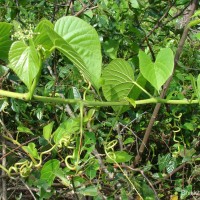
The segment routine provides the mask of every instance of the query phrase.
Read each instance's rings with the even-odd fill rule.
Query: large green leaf
[[[97,90],[99,88],[99,84],[101,73],[101,67],[102,61],[100,41],[97,33],[95,29],[90,25],[84,21],[76,17],[70,16],[60,18],[56,23],[54,30],[59,35],[67,42],[63,44],[62,40],[55,42],[57,47],[60,47],[60,49],[67,57],[71,53],[70,57],[74,59],[78,56],[77,60],[82,60],[82,63],[75,62],[76,66],[86,77],[94,86]],[[73,62],[75,60],[70,60]],[[71,51],[68,53],[66,52]]]
[[[119,101],[124,99],[124,97],[127,97],[131,91],[134,85],[133,83],[134,79],[134,72],[132,68],[129,64],[129,63],[122,59],[114,59],[104,70],[102,76],[104,83],[102,87],[105,98],[109,101]]]
[[[76,51],[60,36],[54,31],[51,29],[47,27],[46,27],[49,37],[53,43],[53,48],[55,48],[57,49],[67,57],[81,72],[85,76],[87,80],[91,81],[91,82],[97,90],[99,87],[99,85],[96,85],[96,80],[94,83],[93,78],[93,74],[91,74],[89,70],[85,64],[83,60],[80,56],[77,51]]]
[[[10,47],[12,43],[12,42],[10,38],[12,26],[11,24],[3,22],[0,22],[0,59],[4,60],[5,62],[8,58],[8,54]]]
[[[9,53],[9,63],[8,67],[13,70],[29,89],[30,89],[31,86],[34,79],[38,73],[40,68],[40,63],[38,54],[34,46],[27,46],[24,42],[20,41],[16,41],[18,42],[14,42],[11,47]]]
[[[139,52],[140,71],[144,77],[145,78],[151,83],[154,88],[155,88],[158,92],[161,87],[166,81],[169,78],[173,71],[174,63],[174,58],[172,50],[168,48],[167,48],[160,50],[160,51],[157,56],[156,59],[155,63],[152,62],[150,57],[142,51]]]

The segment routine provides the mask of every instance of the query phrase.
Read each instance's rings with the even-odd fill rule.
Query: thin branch
[[[156,185],[160,183],[164,180],[168,179],[169,178],[174,174],[186,166],[187,163],[184,163],[182,164],[171,172],[171,173],[167,175],[161,180],[157,181],[154,183],[152,184],[155,185]]]
[[[21,144],[14,149],[13,149],[9,152],[3,155],[0,159],[1,160],[6,157],[12,153],[15,153],[16,150],[29,143],[39,138],[39,136],[35,138],[32,138],[32,139],[25,142]]]
[[[7,200],[7,189],[6,178],[3,178],[2,181],[2,198],[3,200]],[[6,154],[6,147],[5,140],[6,139],[2,138],[2,155]],[[2,166],[5,167],[6,167],[6,158],[3,158],[2,161]],[[3,169],[1,174],[3,177],[6,173]]]
[[[173,4],[170,4],[168,8],[161,18],[158,20],[156,24],[153,28],[146,36],[147,39],[156,29],[160,27],[160,24],[162,20],[166,17],[167,17],[168,14],[170,10],[173,6]]]
[[[120,167],[124,168],[137,172],[139,172],[144,178],[148,183],[152,189],[155,195],[157,200],[159,200],[158,194],[157,193],[154,187],[154,183],[153,185],[151,182],[144,173],[144,171],[137,168],[133,168],[129,166],[125,165],[124,165]]]
[[[30,187],[21,179],[20,178],[21,181],[25,186],[30,193],[34,200],[37,200]]]

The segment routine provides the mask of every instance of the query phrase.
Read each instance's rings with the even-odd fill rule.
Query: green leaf
[[[51,135],[54,123],[54,121],[53,121],[47,125],[43,128],[43,136],[48,142],[50,139]]]
[[[1,113],[3,110],[3,113],[9,104],[7,100],[6,98],[6,100],[2,99],[0,99],[0,111]]]
[[[144,200],[155,200],[156,198],[154,193],[151,187],[144,182],[146,181],[144,181],[140,184],[140,188],[141,187],[139,191],[140,191],[142,196]]]
[[[127,138],[123,143],[124,145],[132,143],[132,144],[136,141],[131,137]]]
[[[77,51],[76,51],[61,37],[54,31],[47,27],[46,26],[49,37],[53,43],[53,48],[55,48],[57,49],[67,57],[80,71],[85,76],[87,80],[91,81],[91,82],[97,89],[97,85],[93,82],[93,76],[90,72],[88,68],[81,57],[80,56]]]
[[[135,100],[138,99],[138,98],[142,92],[142,90],[138,87],[135,85],[134,85],[129,95],[127,96]],[[146,82],[147,82],[145,78],[143,77],[141,73],[139,73],[138,77],[137,75],[136,83],[138,84],[143,88],[145,88]]]
[[[200,40],[200,33],[196,33],[198,34],[194,34],[195,37]]]
[[[193,123],[185,122],[187,123],[183,123],[185,124],[181,127],[187,130],[194,131],[195,129],[195,127]]]
[[[0,65],[0,77],[2,77],[8,70],[8,68],[4,66]]]
[[[170,153],[166,155],[161,157],[159,154],[158,158],[158,162],[159,170],[161,173],[166,167],[171,159],[171,154]]]
[[[55,25],[54,29],[57,34],[63,38],[67,42],[63,45],[62,40],[55,42],[54,40],[54,44],[62,50],[61,52],[65,54],[70,59],[71,57],[71,61],[75,63],[77,67],[86,77],[94,86],[97,90],[100,87],[99,82],[101,74],[101,66],[102,62],[101,49],[99,37],[95,29],[90,25],[84,21],[76,17],[70,16],[66,16],[68,17],[63,17],[58,20]],[[84,64],[80,63],[74,62],[74,59],[76,59],[76,53],[81,60],[82,60]],[[66,53],[70,50],[71,52]]]
[[[89,186],[89,187],[77,189],[77,193],[78,192],[83,195],[86,196],[97,196],[98,194],[98,188],[95,186]]]
[[[134,72],[132,68],[129,64],[129,63],[122,59],[114,59],[103,71],[102,77],[104,82],[104,83],[102,87],[103,91],[103,93],[107,101],[119,101],[124,100],[124,97],[127,97],[131,91],[134,85],[133,83],[134,79]]]
[[[199,103],[200,105],[200,75],[198,75],[197,80],[197,95]]]
[[[114,151],[116,152],[111,152],[107,153],[110,155],[108,157],[107,155],[106,161],[110,163],[114,163],[116,162],[118,163],[127,162],[131,160],[132,156],[127,153],[128,152],[122,151]]]
[[[12,42],[10,38],[12,26],[11,24],[3,22],[0,22],[0,59],[4,60],[5,62],[8,58],[8,54],[10,47],[12,43]]]
[[[127,195],[127,193],[123,187],[121,190],[121,196],[120,194],[121,198],[121,199],[126,200],[128,200],[129,199]]]
[[[134,99],[127,97],[123,98],[130,103],[134,108],[136,108],[136,104]]]
[[[99,163],[97,159],[95,159],[94,162],[93,162],[90,164],[89,165],[85,171],[85,173],[89,178],[91,180],[96,177],[97,171],[98,171],[100,166],[99,167]]]
[[[39,156],[37,149],[35,148],[35,144],[33,143],[29,143],[28,146],[23,146],[22,148],[27,152],[34,158],[39,160],[40,159]]]
[[[50,52],[50,50],[53,46],[53,44],[49,37],[47,33],[46,27],[47,27],[53,30],[54,26],[49,20],[43,19],[45,20],[40,21],[40,23],[36,26],[35,31],[34,31],[36,35],[33,40],[35,45],[37,48],[41,45],[43,49],[42,49],[45,56],[45,57],[49,56]]]
[[[155,63],[152,62],[150,57],[142,51],[139,52],[139,56],[140,68],[142,74],[151,84],[157,91],[159,91],[161,87],[166,81],[169,78],[173,71],[174,65],[174,59],[173,52],[168,48],[164,48],[166,49],[161,49],[156,58],[156,59]]]
[[[21,125],[22,126],[18,126],[17,128],[18,132],[21,132],[29,134],[34,135],[32,131],[28,128]]]
[[[61,180],[62,184],[68,187],[70,186],[70,181],[67,179],[65,174],[61,168],[60,168],[56,170],[55,173],[56,177],[57,177]]]
[[[27,46],[24,42],[20,41],[18,41],[13,43],[9,52],[9,59],[10,63],[9,63],[8,67],[13,70],[29,89],[30,89],[34,79],[38,73],[40,69],[40,64],[39,57],[36,50],[33,46]]]
[[[175,168],[176,166],[176,161],[173,157],[168,163],[166,167],[166,170],[169,175]]]
[[[139,4],[137,0],[130,0],[131,5],[132,7],[137,9],[138,7],[139,9]]]
[[[60,162],[59,160],[53,159],[48,161],[43,165],[43,166],[41,170],[41,173],[40,180],[45,181],[46,181],[49,186],[51,186],[52,185],[54,180],[56,176],[57,171],[59,170]]]
[[[109,40],[104,42],[103,44],[103,48],[105,52],[105,54],[111,58],[111,59],[115,59],[117,58],[117,54],[119,47],[119,41],[114,40],[110,39]]]
[[[196,20],[192,20],[188,25],[188,27],[192,27],[198,25],[200,23],[200,19],[194,19]]]
[[[72,134],[79,130],[80,126],[79,128],[79,121],[75,119],[70,119],[66,121],[65,121],[62,123],[60,125],[57,129],[53,134],[54,134],[54,141],[57,145],[59,143],[62,138],[70,139],[71,135]]]
[[[195,12],[192,17],[196,17],[200,15],[200,10],[199,10],[195,11]]]

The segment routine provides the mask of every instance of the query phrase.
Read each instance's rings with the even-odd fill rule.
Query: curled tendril
[[[113,140],[110,142],[105,144],[105,149],[108,150],[110,149],[114,151],[114,147],[116,146],[117,142],[117,140]]]
[[[14,171],[15,173],[19,173],[21,177],[27,177],[29,176],[31,172],[34,167],[37,168],[41,167],[43,159],[42,160],[43,155],[47,154],[57,147],[60,148],[64,147],[63,146],[69,149],[74,149],[73,151],[73,155],[70,155],[66,156],[65,161],[66,166],[70,169],[72,170],[76,170],[77,168],[77,162],[73,167],[70,163],[69,165],[68,159],[75,159],[75,147],[70,146],[71,142],[74,141],[74,137],[69,137],[69,136],[67,137],[63,137],[59,142],[59,143],[54,145],[49,149],[41,153],[39,157],[39,162],[37,163],[36,164],[31,161],[26,160],[20,161],[16,163],[8,169],[7,169],[3,166],[0,163],[0,168],[3,170],[11,177],[11,172]]]

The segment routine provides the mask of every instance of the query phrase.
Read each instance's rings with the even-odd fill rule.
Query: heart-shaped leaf
[[[99,86],[99,82],[97,85],[96,79],[95,81],[92,73],[91,73],[83,60],[80,56],[79,53],[60,36],[53,30],[48,27],[46,27],[47,32],[49,37],[53,43],[53,48],[51,49],[55,48],[65,55],[79,70],[85,77],[85,78],[91,82],[94,87],[98,90]]]
[[[141,70],[142,75],[148,80],[157,91],[159,91],[161,87],[166,81],[169,78],[173,71],[174,63],[174,58],[172,50],[168,48],[161,49],[157,56],[156,59],[155,63],[152,62],[150,57],[142,51],[139,52],[140,72]]]
[[[129,63],[122,59],[114,59],[104,70],[102,76],[104,83],[102,87],[105,98],[109,101],[119,101],[124,99],[124,97],[127,97],[131,91],[134,85],[133,83],[134,79],[134,72],[132,68]]]
[[[3,22],[0,22],[0,59],[5,60],[3,61],[7,60],[8,56],[8,54],[10,47],[12,43],[11,39],[10,38],[12,26],[11,24]]]
[[[29,89],[30,89],[34,79],[38,73],[40,68],[40,64],[39,57],[37,51],[34,46],[27,46],[24,42],[20,41],[16,41],[18,42],[14,42],[11,47],[9,53],[9,59],[10,63],[9,63],[8,67],[13,70]]]
[[[71,47],[69,52],[68,57],[70,53],[74,57],[76,57],[75,53],[80,57],[84,64],[78,66],[76,62],[76,66],[80,70],[93,85],[98,91],[99,85],[100,87],[99,82],[101,74],[101,66],[102,62],[101,49],[99,37],[95,29],[90,25],[84,21],[76,17],[70,16],[66,16],[68,17],[63,17],[58,20],[55,25],[54,29],[56,33],[64,39],[67,43],[63,44],[64,43],[60,40],[61,41],[56,41],[56,47],[60,46],[62,50],[62,53],[67,53],[69,47]],[[72,48],[73,50],[74,52],[72,52]]]

